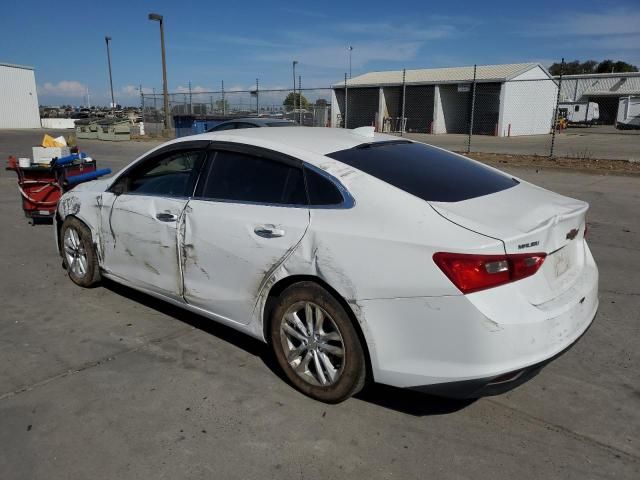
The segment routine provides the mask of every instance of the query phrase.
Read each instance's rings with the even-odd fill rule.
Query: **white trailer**
[[[621,129],[632,129],[630,128],[640,129],[640,97],[633,97],[630,96],[626,97],[621,97],[619,100],[618,110],[616,122],[616,128]]]
[[[594,102],[563,102],[559,104],[559,113],[560,117],[565,118],[569,125],[581,124],[584,125],[593,125],[599,118],[599,105]]]

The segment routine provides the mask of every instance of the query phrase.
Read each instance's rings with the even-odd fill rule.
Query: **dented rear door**
[[[299,244],[309,224],[309,216],[301,166],[293,162],[282,161],[257,152],[228,151],[220,150],[211,155],[207,174],[201,178],[195,198],[189,202],[184,215],[184,242],[182,248],[182,267],[184,278],[184,298],[190,304],[234,323],[249,324],[258,294],[272,273]]]

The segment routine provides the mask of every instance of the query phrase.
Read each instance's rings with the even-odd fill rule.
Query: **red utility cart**
[[[26,217],[30,218],[34,224],[37,220],[52,219],[55,213],[58,202],[63,192],[70,188],[67,183],[68,178],[78,175],[97,171],[95,161],[86,162],[82,159],[62,165],[47,166],[33,165],[26,168],[20,167],[15,157],[11,156],[8,161],[7,170],[14,170],[18,177],[18,186],[22,199],[22,206]]]

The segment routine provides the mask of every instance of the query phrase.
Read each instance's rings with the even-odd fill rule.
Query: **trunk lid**
[[[442,216],[463,227],[502,241],[507,254],[546,253],[547,257],[539,271],[532,277],[526,280],[526,287],[522,287],[522,293],[532,304],[537,305],[553,299],[570,288],[580,274],[584,265],[584,244],[583,240],[586,214],[588,207],[588,203],[557,194],[522,181],[512,188],[488,195],[459,202],[430,202],[431,206]]]

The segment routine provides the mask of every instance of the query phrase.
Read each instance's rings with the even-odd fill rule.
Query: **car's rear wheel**
[[[61,228],[61,251],[68,274],[71,280],[78,285],[85,287],[90,287],[98,283],[101,277],[95,249],[92,240],[91,233],[87,226],[78,219],[74,217],[69,217],[64,222]]]
[[[310,397],[329,403],[341,402],[361,390],[365,384],[366,372],[365,355],[357,333],[348,314],[338,301],[322,287],[312,282],[301,282],[288,287],[280,296],[272,312],[270,334],[271,344],[279,364],[288,378],[295,387]]]

